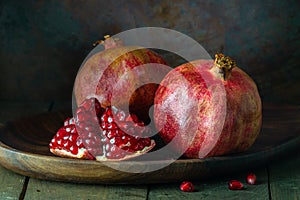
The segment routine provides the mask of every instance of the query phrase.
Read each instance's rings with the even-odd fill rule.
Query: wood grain
[[[66,200],[67,199],[77,199],[100,200],[119,199],[141,200],[145,200],[147,197],[147,186],[127,185],[122,186],[110,185],[94,185],[78,184],[70,183],[52,182],[35,179],[30,179],[26,193],[25,199],[31,200],[44,199]]]
[[[32,115],[48,111],[51,104],[51,102],[49,101],[38,101],[34,102],[28,101],[29,102],[19,101],[13,101],[15,102],[7,101],[0,101],[0,111],[1,109],[0,116],[0,121],[3,123],[14,120],[18,119],[18,118]]]
[[[25,182],[25,177],[21,175],[14,173],[0,166],[0,199],[18,199],[22,190],[24,182]]]
[[[284,159],[279,159],[275,162],[271,164],[269,168],[270,174],[270,192],[272,199],[288,199],[299,200],[300,198],[300,159],[299,152],[300,148],[298,148],[298,151],[292,152],[292,154],[288,156]]]
[[[67,159],[53,156],[49,153],[48,144],[51,138],[58,128],[62,125],[62,121],[68,116],[70,116],[70,112],[62,112],[46,113],[16,121],[11,122],[1,129],[0,141],[2,141],[0,148],[0,161],[3,166],[18,173],[32,177],[42,179],[72,182],[99,183],[150,183],[173,182],[186,179],[201,179],[227,173],[233,170],[249,168],[254,165],[259,166],[291,149],[295,148],[300,142],[299,134],[300,130],[300,107],[294,106],[267,106],[264,111],[264,120],[261,134],[256,143],[249,151],[243,153],[225,156],[202,159],[181,159],[176,161],[163,169],[147,173],[135,173],[135,174],[123,172],[113,169],[99,162],[84,160]],[[154,160],[146,163],[136,161],[116,162],[111,162],[110,164],[117,167],[121,165],[125,168],[146,169],[155,165],[159,165],[167,161],[161,160]]]

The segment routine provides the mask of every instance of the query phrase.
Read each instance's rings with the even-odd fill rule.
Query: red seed
[[[73,155],[77,155],[78,153],[78,147],[74,146],[72,146],[71,145],[70,150]]]
[[[181,191],[186,192],[193,192],[194,191],[194,187],[193,183],[186,181],[185,181],[181,183],[180,187]]]
[[[231,190],[240,190],[244,189],[244,188],[243,184],[239,181],[235,180],[232,180],[228,182],[228,188]]]
[[[253,173],[251,173],[247,175],[246,180],[247,184],[251,185],[255,185],[256,183],[256,175]]]

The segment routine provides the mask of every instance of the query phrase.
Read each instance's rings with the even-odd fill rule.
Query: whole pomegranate
[[[260,132],[262,120],[262,108],[261,101],[256,84],[245,72],[238,68],[233,59],[222,54],[216,54],[215,61],[211,60],[197,60],[177,67],[168,73],[162,81],[156,93],[154,104],[154,120],[162,139],[167,143],[172,142],[173,148],[177,151],[181,151],[185,157],[192,158],[201,158],[245,151],[253,144]]]
[[[166,63],[163,58],[153,51],[146,48],[134,46],[124,46],[122,40],[106,36],[105,35],[105,40],[100,43],[104,46],[104,50],[97,53],[88,58],[79,71],[76,78],[74,86],[74,94],[77,105],[81,104],[86,98],[94,97],[97,98],[103,107],[111,106],[112,104],[124,110],[129,108],[130,113],[134,113],[140,119],[146,122],[150,120],[148,113],[149,109],[153,104],[155,93],[159,85],[153,82],[152,79],[155,75],[154,72],[161,75],[161,79],[156,82],[159,83],[163,77],[168,72],[159,64],[166,65]],[[149,67],[142,67],[148,64],[152,65]]]

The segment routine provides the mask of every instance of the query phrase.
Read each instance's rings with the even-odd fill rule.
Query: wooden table
[[[30,200],[39,199],[125,199],[225,199],[281,199],[285,200],[294,199],[300,199],[300,157],[298,153],[300,149],[300,146],[297,151],[289,152],[289,154],[279,158],[262,166],[257,167],[252,170],[258,177],[259,184],[254,186],[246,186],[247,188],[241,191],[230,191],[227,187],[227,182],[232,179],[237,179],[243,182],[248,172],[244,171],[221,177],[216,177],[206,180],[194,182],[196,191],[192,193],[184,193],[179,190],[180,183],[164,184],[138,185],[110,185],[80,184],[56,182],[35,179],[17,174],[0,166],[0,199],[26,199]],[[8,121],[16,119],[19,117],[49,111],[57,110],[70,107],[70,102],[61,103],[55,102],[31,102],[27,103],[2,101],[0,104],[0,126],[2,126]]]

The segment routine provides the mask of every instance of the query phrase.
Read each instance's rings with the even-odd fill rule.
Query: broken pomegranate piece
[[[144,123],[139,121],[135,115],[127,115],[123,112],[114,107],[107,107],[104,112],[100,119],[100,125],[103,131],[102,130],[103,137],[107,140],[106,147],[108,148],[103,148],[103,155],[97,156],[96,157],[97,160],[115,159],[126,159],[138,156],[143,154],[151,150],[155,146],[155,142],[149,138],[142,137],[144,133],[149,130],[144,127]]]
[[[110,106],[103,109],[96,98],[91,98],[85,100],[76,110],[73,118],[69,118],[64,121],[64,127],[60,128],[57,133],[51,141],[49,145],[51,152],[56,155],[65,157],[91,159],[95,159],[99,161],[113,161],[124,160],[142,155],[151,150],[155,146],[155,142],[148,137],[143,137],[149,130],[145,127],[143,122],[139,121],[135,115],[126,114],[122,111]]]
[[[56,134],[52,139],[49,145],[50,149],[51,152],[56,155],[63,157],[77,158],[86,159],[95,159],[87,150],[84,146],[81,139],[78,134],[77,132],[74,124],[69,124],[59,129]],[[69,121],[68,118],[65,122]]]
[[[123,149],[131,151],[135,151],[142,150],[145,146],[149,146],[151,142],[151,138],[141,138],[145,132],[149,130],[144,128],[144,123],[138,121],[135,115],[130,116],[125,116],[124,111],[119,111],[114,107],[107,107],[104,113],[101,118],[101,126],[103,133],[107,138],[111,140],[115,140],[115,144],[119,147]]]

